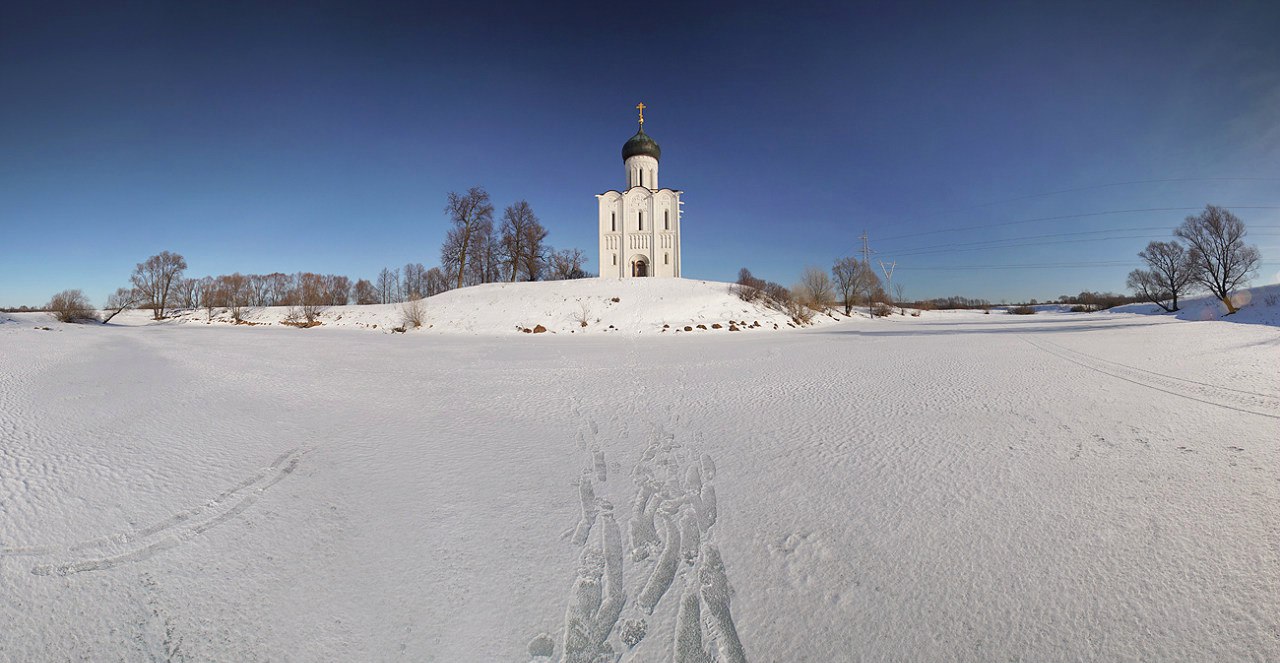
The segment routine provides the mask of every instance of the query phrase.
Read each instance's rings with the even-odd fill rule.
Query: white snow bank
[[[490,284],[459,289],[422,300],[424,312],[422,328],[410,331],[453,334],[507,335],[542,326],[547,332],[561,334],[596,334],[608,332],[643,333],[706,333],[787,329],[799,326],[785,313],[759,303],[745,302],[732,293],[728,283],[679,279],[637,279],[593,278],[568,281]],[[321,327],[374,330],[386,333],[405,324],[405,304],[335,306],[327,308],[320,316]],[[288,307],[246,308],[241,319],[256,324],[283,325],[289,313]],[[211,323],[204,309],[177,313],[179,322],[208,324],[233,322],[229,311],[216,308]],[[119,318],[120,324],[145,324],[149,321],[143,311]],[[843,317],[832,313],[815,315],[812,324],[829,323]]]
[[[1234,303],[1239,310],[1233,314],[1228,314],[1226,306],[1212,295],[1201,295],[1180,301],[1180,310],[1173,314],[1169,314],[1154,304],[1131,304],[1110,309],[1114,312],[1149,315],[1172,315],[1181,320],[1192,321],[1203,321],[1218,320],[1236,323],[1280,326],[1280,284],[1273,284],[1238,291],[1232,295]]]

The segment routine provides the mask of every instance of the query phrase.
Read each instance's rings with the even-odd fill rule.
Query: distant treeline
[[[187,278],[185,257],[165,250],[136,265],[128,287],[119,288],[106,301],[107,319],[126,308],[150,309],[157,320],[171,309],[227,309],[237,321],[245,308],[276,306],[296,307],[309,322],[324,307],[352,304],[385,304],[413,301],[457,288],[483,283],[572,279],[592,276],[585,269],[587,254],[579,248],[557,250],[545,241],[548,233],[526,201],[519,201],[505,208],[500,225],[494,226],[494,209],[486,190],[476,186],[463,193],[449,193],[445,210],[452,225],[440,250],[441,266],[428,268],[421,263],[410,263],[398,268],[384,267],[373,280],[310,272],[254,274],[231,274]],[[76,319],[88,319],[90,309],[82,290],[69,290],[59,293],[44,307],[21,306],[5,312],[52,311],[65,313]]]

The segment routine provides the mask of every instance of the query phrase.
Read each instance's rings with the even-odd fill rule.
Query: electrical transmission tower
[[[870,267],[870,255],[872,252],[869,247],[868,236],[865,229],[860,238],[862,242],[863,267],[867,275],[875,274]],[[871,285],[870,279],[864,276],[865,285],[864,292],[867,301],[869,318],[874,319],[872,308]]]
[[[878,260],[880,266],[886,278],[886,292],[889,294],[890,304],[892,304],[892,278],[893,272],[896,267],[896,259],[886,267],[884,260]]]

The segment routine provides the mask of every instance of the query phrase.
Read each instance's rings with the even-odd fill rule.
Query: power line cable
[[[1024,242],[986,246],[979,246],[963,248],[943,248],[902,253],[886,251],[880,252],[886,255],[891,255],[895,257],[905,257],[936,254],[1028,247],[1111,241],[1131,239],[1150,239],[1150,235],[1142,234],[1135,235],[1124,235],[1112,237],[1092,238],[1063,239],[1047,241]]]
[[[954,232],[1024,224],[1028,223],[1097,217],[1133,213],[1167,212],[1199,210],[1203,207],[1160,207],[1156,208],[1143,208],[1105,211],[1031,218],[1010,221],[950,228],[897,235],[879,239],[881,242],[907,238]],[[1222,205],[1234,209],[1267,210],[1278,210],[1280,206],[1236,205]]]
[[[1084,187],[1067,188],[1039,193],[1030,193],[1026,196],[1018,196],[967,207],[957,207],[957,209],[948,211],[961,211],[978,210],[989,207],[1051,196],[1059,196],[1063,193],[1078,193],[1084,191],[1097,191],[1097,189],[1134,186],[1132,184],[1168,184],[1182,182],[1280,182],[1280,178],[1268,177],[1210,177],[1204,178],[1190,177],[1186,178],[1135,179],[1124,182],[1111,182]],[[934,216],[948,213],[947,211],[934,212]]]
[[[899,255],[909,252],[937,248],[946,248],[960,246],[967,246],[1036,239],[1125,232],[1156,231],[1168,231],[1166,226],[1116,228],[1097,230],[1010,237],[972,242],[938,244],[907,248],[896,251],[885,251],[884,253]],[[1250,232],[1247,237],[1262,236],[1266,237],[1275,236],[1280,236],[1280,233]],[[1255,229],[1272,230],[1270,229],[1280,230],[1280,226],[1254,226]]]
[[[909,252],[938,248],[948,248],[960,246],[969,246],[994,243],[1038,239],[1122,232],[1158,231],[1168,229],[1163,226],[1151,227],[1115,228],[1111,229],[1035,235],[994,239],[971,242],[938,244],[907,248],[896,251],[886,251],[884,252],[899,255]]]
[[[916,222],[928,219],[938,218],[943,215],[981,209],[998,205],[1057,195],[1125,186],[1144,184],[1192,182],[1280,182],[1280,178],[1268,177],[1192,177],[1188,178],[1165,178],[1116,182],[1031,194],[993,201],[970,206],[935,212],[913,218],[910,222]]]
[[[1057,269],[1111,267],[1142,267],[1141,263],[1133,261],[1118,261],[1111,261],[1042,263],[1020,264],[985,265],[961,265],[947,266],[913,267],[898,265],[896,270],[929,271],[942,271],[983,270],[994,269],[998,270],[1021,269]],[[1278,265],[1280,261],[1262,261],[1258,265]]]

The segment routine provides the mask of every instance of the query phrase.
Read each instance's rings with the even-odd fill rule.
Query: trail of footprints
[[[729,582],[714,536],[717,513],[714,463],[708,454],[691,460],[672,434],[659,431],[627,478],[635,495],[622,509],[596,494],[596,487],[608,482],[608,466],[596,440],[599,430],[595,422],[587,419],[578,441],[591,460],[579,479],[580,514],[577,525],[565,535],[573,545],[582,547],[577,573],[567,600],[563,636],[540,633],[529,642],[528,652],[535,662],[578,663],[618,663],[646,637],[659,606],[675,603],[674,637],[669,649],[676,663],[744,663],[746,656],[731,615]]]
[[[81,572],[102,570],[147,559],[163,551],[180,545],[205,532],[238,516],[254,504],[264,492],[295,471],[306,451],[294,449],[278,456],[271,465],[200,505],[174,514],[165,519],[146,526],[110,534],[63,547],[0,547],[0,556],[50,556],[62,559],[52,563],[40,564],[32,568],[32,573],[38,575],[68,575]]]

